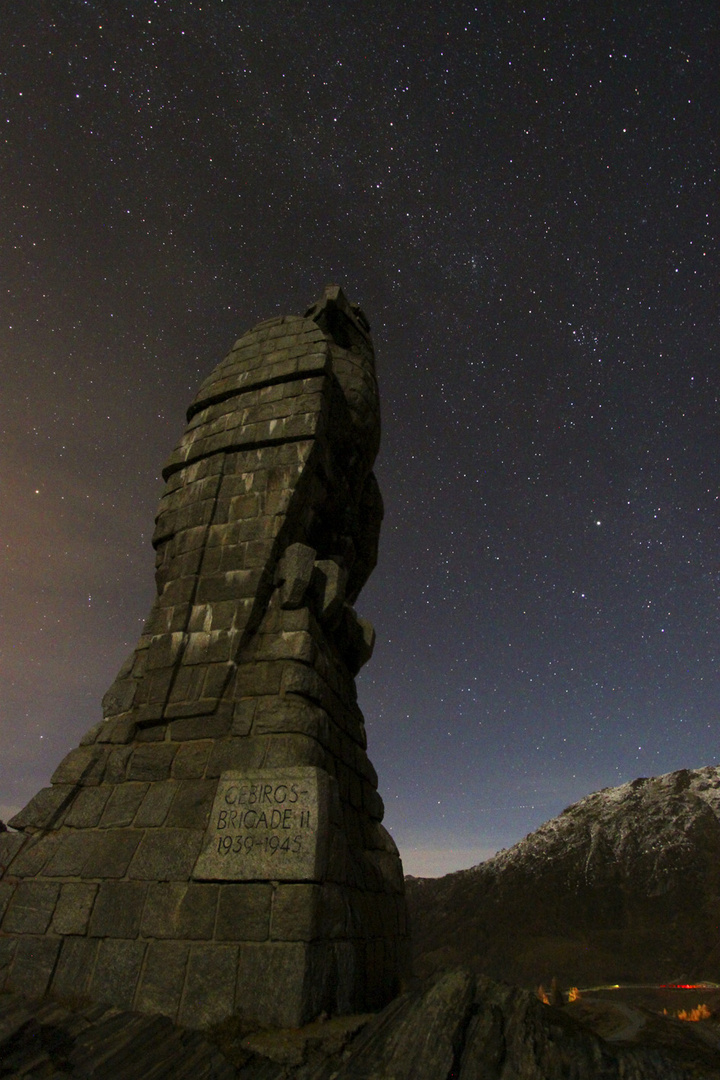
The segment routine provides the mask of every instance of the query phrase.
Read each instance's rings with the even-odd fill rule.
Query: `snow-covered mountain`
[[[586,985],[602,982],[652,982],[701,978],[720,982],[720,767],[712,766],[637,780],[589,795],[506,851],[471,869],[436,879],[406,878],[416,966],[421,975],[453,964],[464,964],[493,977],[532,986],[556,976],[565,984]]]

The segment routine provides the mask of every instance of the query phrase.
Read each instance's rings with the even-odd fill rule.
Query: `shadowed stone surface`
[[[30,994],[77,992],[123,1008],[156,1009],[189,1025],[205,1025],[235,1013],[281,1025],[300,1025],[318,1014],[380,1008],[397,993],[408,954],[402,869],[395,844],[381,824],[383,811],[353,679],[372,652],[374,630],[352,607],[377,560],[382,501],[372,470],[381,435],[374,355],[366,318],[335,286],[303,316],[272,318],[245,334],[204,382],[188,410],[186,430],[162,472],[166,481],[154,532],[157,595],[139,641],[103,699],[103,718],[59,764],[51,781],[10,823],[24,835],[0,836],[0,985]]]

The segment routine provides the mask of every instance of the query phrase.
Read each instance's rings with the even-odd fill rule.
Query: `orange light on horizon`
[[[708,1019],[712,1016],[709,1009],[705,1004],[701,1004],[690,1010],[680,1010],[677,1015],[678,1019],[691,1022],[695,1022]]]

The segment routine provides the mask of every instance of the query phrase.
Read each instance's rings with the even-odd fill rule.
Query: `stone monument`
[[[162,473],[166,482],[155,529],[157,595],[138,644],[103,699],[103,718],[57,768],[50,783],[9,823],[17,831],[0,834],[0,987],[34,996],[47,993],[164,1014],[194,1028],[237,1014],[281,1026],[297,1026],[320,1014],[378,1009],[396,994],[408,951],[402,866],[396,847],[381,823],[383,812],[353,678],[372,652],[374,632],[352,607],[376,562],[383,503],[372,469],[381,435],[374,354],[366,318],[335,286],[304,317],[273,317],[244,335],[201,387],[188,412],[188,427]]]

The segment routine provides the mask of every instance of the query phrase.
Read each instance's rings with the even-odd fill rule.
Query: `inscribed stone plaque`
[[[321,769],[309,766],[225,772],[221,775],[203,845],[193,873],[193,878],[208,880],[278,880],[321,881],[325,871],[328,831],[329,775]]]

